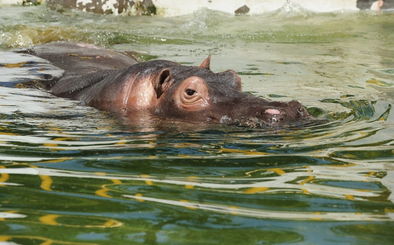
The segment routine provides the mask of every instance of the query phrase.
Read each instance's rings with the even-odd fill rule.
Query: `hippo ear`
[[[210,65],[211,55],[210,55],[205,59],[204,59],[202,63],[201,63],[199,67],[202,68],[204,68],[210,70]]]
[[[154,86],[157,97],[158,98],[168,89],[173,82],[174,81],[172,77],[171,73],[169,69],[164,69],[160,71],[154,82]]]

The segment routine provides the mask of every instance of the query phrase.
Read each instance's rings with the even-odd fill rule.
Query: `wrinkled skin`
[[[193,122],[221,123],[240,126],[255,127],[272,127],[299,124],[309,120],[310,116],[304,107],[298,101],[282,102],[273,102],[242,92],[240,77],[232,70],[216,73],[210,71],[210,56],[199,66],[185,66],[174,62],[163,60],[156,60],[140,63],[126,55],[84,44],[74,44],[59,42],[33,47],[25,52],[41,57],[48,60],[65,71],[63,75],[54,83],[49,85],[50,92],[57,96],[79,100],[84,104],[121,115],[136,115],[140,112],[148,113],[155,116]]]

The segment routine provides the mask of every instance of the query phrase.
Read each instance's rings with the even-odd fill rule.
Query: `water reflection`
[[[246,177],[222,177],[218,178],[193,176],[187,177],[165,177],[159,178],[147,175],[134,176],[130,175],[115,175],[103,173],[97,173],[81,172],[40,168],[9,167],[0,169],[1,175],[36,175],[40,177],[41,189],[47,191],[55,191],[52,186],[57,184],[52,179],[58,177],[77,178],[76,182],[82,179],[111,180],[111,184],[100,185],[94,193],[99,196],[106,198],[119,198],[123,197],[130,198],[140,201],[148,201],[194,209],[199,209],[216,212],[260,218],[301,220],[345,220],[349,221],[374,220],[391,220],[390,215],[385,214],[387,210],[383,213],[336,212],[328,212],[321,206],[322,210],[305,212],[292,210],[291,212],[274,210],[255,209],[239,206],[228,206],[220,204],[199,202],[185,199],[175,200],[151,197],[152,193],[148,191],[146,195],[140,193],[126,194],[130,182],[142,184],[149,186],[161,186],[165,189],[180,189],[191,190],[195,189],[199,192],[210,192],[228,194],[240,194],[244,195],[265,194],[301,193],[305,195],[323,196],[353,201],[365,201],[378,200],[382,201],[386,199],[387,190],[382,190],[378,184],[384,171],[384,166],[367,164],[363,165],[355,164],[340,166],[309,166],[304,168],[284,169],[259,169],[245,173]],[[363,185],[365,189],[351,188],[352,185],[357,186]],[[242,197],[237,204],[242,205]],[[109,194],[114,192],[116,196]],[[145,192],[144,187],[140,188]]]
[[[294,212],[296,211],[288,212],[284,212],[268,210],[256,210],[238,207],[207,204],[195,203],[184,200],[177,201],[153,198],[140,195],[123,195],[126,197],[135,199],[138,201],[148,201],[160,203],[192,209],[197,209],[219,213],[237,215],[247,216],[255,218],[271,219],[300,220],[331,221],[331,220],[342,221],[376,221],[389,219],[386,215],[370,214],[365,213],[363,214],[358,213],[324,212]]]

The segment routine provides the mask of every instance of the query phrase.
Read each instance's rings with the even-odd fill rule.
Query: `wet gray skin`
[[[57,96],[80,100],[83,104],[120,115],[136,116],[141,112],[147,112],[155,116],[193,122],[219,123],[224,124],[251,127],[273,127],[302,124],[312,119],[306,109],[298,101],[283,102],[269,101],[241,91],[241,78],[232,70],[216,73],[212,72],[209,67],[210,61],[210,56],[199,66],[187,66],[164,60],[155,60],[136,64],[135,60],[123,54],[89,45],[59,42],[34,47],[24,52],[44,58],[65,71],[63,75],[47,86],[51,93]]]

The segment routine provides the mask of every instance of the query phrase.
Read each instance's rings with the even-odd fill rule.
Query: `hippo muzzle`
[[[229,103],[233,105],[230,110],[226,112],[220,117],[219,122],[222,123],[253,128],[276,127],[280,127],[290,125],[296,125],[301,124],[309,120],[311,116],[303,105],[297,101],[283,102],[273,102],[265,100],[266,99],[251,97],[253,98],[244,98],[239,100],[242,102],[236,103]]]

